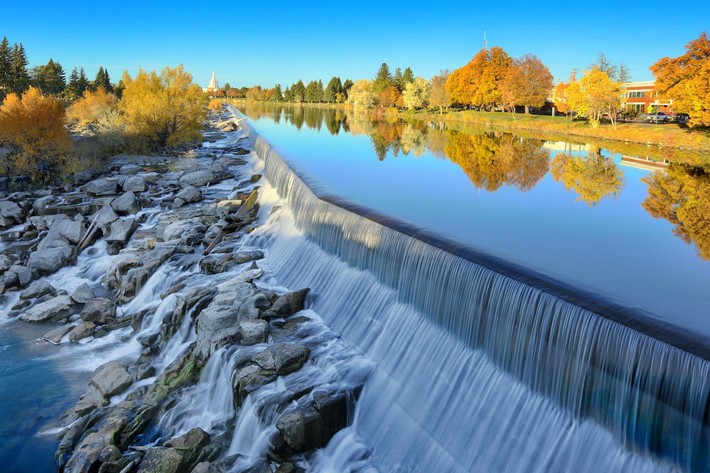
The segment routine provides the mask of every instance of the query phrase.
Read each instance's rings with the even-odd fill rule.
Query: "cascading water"
[[[264,174],[274,188],[262,190],[262,201],[287,204],[253,235],[251,245],[268,247],[267,263],[282,284],[293,287],[307,286],[319,294],[311,308],[378,365],[361,394],[352,430],[339,435],[316,459],[313,468],[324,471],[360,460],[363,443],[372,447],[375,463],[384,471],[708,471],[710,368],[706,360],[573,303],[573,292],[562,290],[561,295],[521,273],[494,266],[495,270],[417,238],[415,232],[400,225],[397,230],[349,204],[321,199],[262,138],[256,139],[256,152],[264,162]],[[643,321],[631,320],[630,325],[643,327]]]

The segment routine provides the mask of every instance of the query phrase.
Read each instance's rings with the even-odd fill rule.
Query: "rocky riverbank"
[[[232,115],[211,116],[204,146],[180,157],[118,156],[105,171],[88,170],[77,173],[65,188],[5,194],[0,202],[0,306],[7,309],[7,323],[47,324],[44,340],[62,349],[91,350],[109,361],[94,372],[84,394],[70,410],[60,416],[60,442],[55,458],[60,472],[218,472],[222,471],[277,472],[299,471],[298,463],[330,440],[349,420],[366,368],[343,383],[333,361],[323,355],[323,344],[332,344],[337,337],[314,322],[305,309],[313,296],[307,288],[289,292],[264,283],[263,251],[244,243],[265,217],[259,203],[261,176],[250,163],[251,142]],[[185,421],[186,413],[205,412],[194,405],[227,397],[223,407],[214,411],[217,419],[198,428]],[[220,377],[228,392],[215,392]],[[203,389],[213,390],[206,398]]]

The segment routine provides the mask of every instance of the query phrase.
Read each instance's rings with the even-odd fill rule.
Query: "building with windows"
[[[672,101],[659,101],[654,91],[655,81],[645,81],[643,82],[630,82],[624,84],[625,90],[624,107],[626,110],[633,111],[637,113],[648,113],[657,112],[672,113]]]

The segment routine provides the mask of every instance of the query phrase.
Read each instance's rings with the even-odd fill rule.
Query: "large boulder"
[[[74,301],[78,303],[83,304],[97,296],[91,286],[86,283],[82,283],[72,292],[71,296]]]
[[[91,218],[99,228],[107,230],[103,233],[107,234],[109,229],[110,225],[114,222],[119,218],[116,214],[112,207],[107,205],[94,214]]]
[[[184,465],[183,454],[174,448],[160,447],[149,447],[146,451],[137,471],[137,473],[181,473],[187,470]]]
[[[191,203],[198,202],[202,199],[202,194],[196,187],[192,186],[187,186],[177,193],[176,197],[173,204],[175,208],[181,207],[187,203]]]
[[[31,269],[25,266],[19,265],[11,265],[4,274],[3,283],[4,287],[17,287],[21,288],[24,287],[31,282],[33,277]]]
[[[35,299],[43,296],[49,294],[53,294],[56,292],[54,287],[49,283],[43,279],[31,283],[31,285],[24,290],[19,295],[20,299]]]
[[[0,203],[0,215],[8,220],[12,220],[16,223],[20,223],[23,219],[24,215],[24,210],[14,202],[7,200],[2,200]]]
[[[84,236],[86,232],[86,225],[83,219],[77,220],[72,220],[68,218],[63,219],[57,219],[52,222],[50,230],[50,234],[54,234],[63,238],[74,245],[78,244]]]
[[[126,179],[123,184],[122,187],[125,192],[144,192],[146,189],[146,181],[144,177],[140,176],[131,176]]]
[[[106,236],[106,241],[110,244],[114,244],[122,248],[124,248],[129,239],[138,227],[135,218],[129,217],[131,218],[126,218],[117,220],[111,224],[108,236]]]
[[[309,349],[301,345],[290,343],[278,343],[268,347],[264,350],[252,358],[252,361],[265,370],[272,371],[280,375],[291,373],[301,368],[307,360],[309,356]]]
[[[105,325],[114,319],[116,306],[112,300],[104,298],[95,298],[86,302],[82,311],[80,314],[81,319],[88,322],[92,322],[98,325]]]
[[[305,288],[300,290],[286,293],[278,297],[270,309],[264,312],[264,317],[269,318],[284,317],[300,311],[304,309],[306,297],[309,289]]]
[[[281,436],[292,452],[297,453],[324,447],[328,442],[330,438],[327,434],[326,426],[320,414],[312,405],[308,404],[295,410],[282,415],[276,420],[276,426]]]
[[[89,193],[93,195],[101,196],[106,195],[112,195],[116,194],[117,188],[117,181],[114,179],[101,178],[89,182],[84,186],[84,190]]]
[[[200,428],[195,428],[184,434],[173,438],[164,443],[166,447],[174,448],[183,454],[183,463],[187,465],[194,465],[201,453],[202,449],[210,443],[210,435]]]
[[[98,175],[98,171],[91,169],[87,169],[77,173],[73,176],[74,186],[81,186],[87,183],[93,179]]]
[[[82,321],[68,333],[68,337],[70,342],[75,343],[82,339],[90,337],[94,335],[96,328],[96,324],[92,322],[86,321]]]
[[[68,295],[61,295],[36,305],[32,307],[20,315],[20,319],[27,322],[44,322],[58,320],[71,315],[74,302]]]
[[[99,462],[101,452],[109,443],[106,435],[95,432],[90,434],[83,439],[76,449],[67,463],[64,471],[74,473],[88,473],[93,470],[94,465]]]
[[[34,272],[40,274],[51,274],[72,262],[74,254],[72,249],[67,243],[63,246],[55,247],[36,251],[31,254],[27,263],[29,268]]]
[[[215,176],[212,171],[208,170],[199,170],[197,171],[189,172],[180,177],[179,182],[180,187],[185,188],[191,186],[197,187],[206,185],[215,179]]]
[[[140,207],[134,193],[132,192],[125,192],[124,194],[117,198],[112,201],[111,206],[118,215],[127,215],[137,213]]]
[[[104,398],[108,398],[123,392],[132,384],[133,380],[131,376],[121,362],[113,362],[105,365],[90,379],[90,384],[100,392]]]
[[[59,344],[64,336],[76,327],[72,325],[63,325],[50,331],[45,334],[42,338],[46,341],[55,345]]]

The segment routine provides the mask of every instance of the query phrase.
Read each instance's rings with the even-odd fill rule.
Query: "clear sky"
[[[77,2],[2,0],[0,7],[0,37],[6,36],[11,43],[23,42],[32,66],[45,63],[50,57],[60,62],[68,74],[73,67],[83,67],[92,80],[99,66],[106,67],[115,83],[124,69],[134,74],[138,68],[155,69],[182,64],[205,87],[214,68],[221,85],[227,82],[236,87],[259,84],[271,88],[276,82],[287,86],[299,79],[328,81],[334,74],[344,79],[372,78],[381,63],[386,61],[392,69],[411,67],[416,75],[428,78],[446,68],[452,70],[466,63],[483,46],[483,33],[486,29],[489,46],[499,45],[515,58],[531,52],[547,64],[555,78],[566,79],[573,68],[584,69],[603,51],[612,62],[626,62],[633,80],[652,80],[648,67],[661,57],[682,55],[685,44],[710,29],[710,0],[624,2],[603,0],[582,2],[538,1],[372,1],[225,1],[211,2],[155,1]]]

